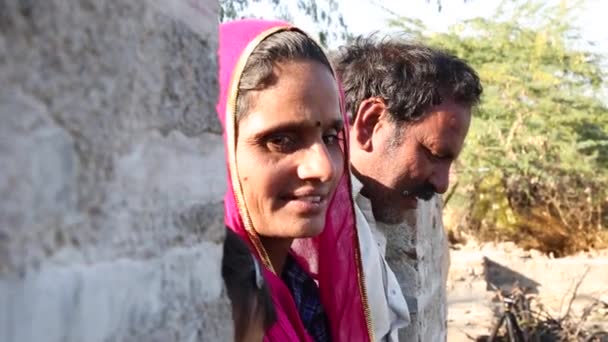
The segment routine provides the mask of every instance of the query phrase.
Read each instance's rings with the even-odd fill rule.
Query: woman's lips
[[[317,215],[323,212],[327,205],[327,196],[316,194],[312,194],[308,195],[292,195],[285,198],[286,204],[293,209],[299,213],[305,215]]]

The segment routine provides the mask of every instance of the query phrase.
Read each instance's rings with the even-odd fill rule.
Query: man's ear
[[[351,140],[361,149],[369,152],[373,150],[373,135],[377,129],[382,117],[386,114],[386,106],[382,98],[374,97],[363,100],[359,106],[355,118],[351,127]]]

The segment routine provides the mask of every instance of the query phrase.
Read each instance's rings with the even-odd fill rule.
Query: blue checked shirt
[[[330,336],[328,320],[321,304],[319,290],[315,282],[301,267],[292,257],[288,255],[282,273],[282,278],[289,289],[293,297],[301,319],[306,330],[316,342],[327,342],[331,340]]]

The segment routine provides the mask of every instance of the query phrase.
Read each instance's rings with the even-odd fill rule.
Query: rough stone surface
[[[0,0],[0,231],[0,341],[207,341],[230,340],[232,335],[228,302],[224,294],[220,273],[223,230],[221,202],[225,186],[221,129],[214,112],[217,93],[217,0],[48,0],[44,1]]]
[[[449,255],[448,244],[442,220],[442,203],[440,198],[437,196],[429,201],[419,201],[417,209],[408,213],[407,221],[400,225],[391,227],[385,227],[387,238],[387,261],[394,272],[411,309],[411,324],[400,332],[400,341],[414,342],[425,341],[445,341],[447,337],[447,306],[446,285],[449,266]]]

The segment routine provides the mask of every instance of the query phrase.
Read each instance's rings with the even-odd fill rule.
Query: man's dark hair
[[[421,118],[431,106],[440,104],[445,99],[452,99],[461,105],[474,106],[479,102],[482,89],[478,75],[466,62],[444,51],[415,43],[386,38],[378,40],[373,37],[359,37],[349,45],[342,47],[333,57],[334,64],[345,93],[345,107],[352,121],[362,101],[372,97],[379,97],[383,99],[393,120],[398,123],[407,123]]]

